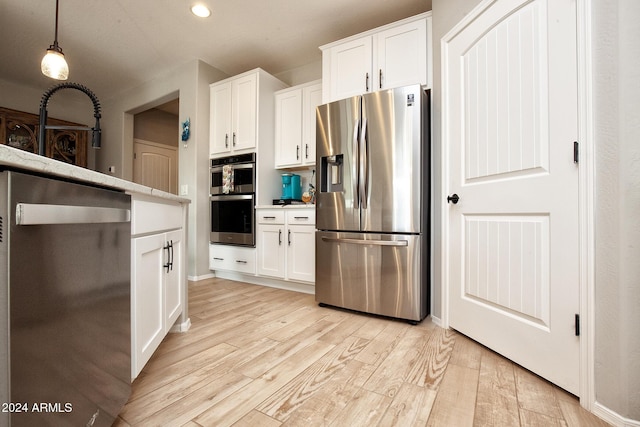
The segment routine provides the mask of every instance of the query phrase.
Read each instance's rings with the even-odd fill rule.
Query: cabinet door
[[[289,225],[287,235],[287,278],[291,280],[296,280],[308,282],[315,282],[315,227],[306,225]]]
[[[181,313],[182,306],[183,286],[183,272],[182,257],[184,249],[183,234],[183,230],[177,230],[172,232],[167,233],[165,239],[165,247],[169,248],[165,253],[165,266],[168,262],[169,268],[164,267],[165,277],[165,299],[164,303],[165,333],[167,333]]]
[[[132,331],[133,335],[132,362],[132,378],[136,377],[164,338],[163,282],[164,276],[163,266],[166,252],[163,248],[165,243],[164,234],[160,234],[132,239],[132,305]]]
[[[257,229],[258,231],[257,243],[258,249],[258,274],[266,276],[281,278],[285,278],[285,238],[283,225],[273,224],[275,225],[259,225]]]
[[[427,85],[427,46],[426,19],[421,19],[379,33],[376,38],[377,50],[377,67],[374,71],[375,90],[386,89],[415,84]]]
[[[211,155],[231,152],[231,101],[232,97],[231,82],[210,87],[210,153]]]
[[[251,74],[232,81],[232,122],[231,147],[233,151],[246,150],[255,149],[257,140],[257,74]]]
[[[282,167],[300,165],[302,161],[302,149],[301,145],[303,132],[302,127],[302,90],[298,89],[277,94],[275,98],[276,106],[275,141],[276,167]]]
[[[367,92],[372,91],[372,38],[368,36],[338,45],[331,48],[329,52],[330,58],[330,101],[342,99]]]
[[[302,105],[303,117],[302,135],[303,147],[302,156],[303,164],[315,164],[316,156],[316,107],[322,104],[322,84],[317,84],[303,88],[303,107]]]

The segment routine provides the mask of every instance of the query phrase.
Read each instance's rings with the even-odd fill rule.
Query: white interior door
[[[572,157],[578,130],[577,115],[576,14],[574,0],[502,0],[483,3],[443,39],[443,140],[446,152],[446,195],[459,195],[459,203],[448,203],[445,218],[448,235],[445,257],[448,267],[449,325],[530,370],[576,394],[579,390],[579,339],[575,334],[575,315],[579,313],[578,168]]]
[[[134,141],[134,155],[133,174],[134,182],[177,195],[178,179],[178,156],[177,147],[136,139]]]

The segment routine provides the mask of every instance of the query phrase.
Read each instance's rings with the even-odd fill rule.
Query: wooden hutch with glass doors
[[[38,154],[39,115],[0,107],[0,143],[16,148]],[[81,167],[87,167],[87,147],[89,136],[87,130],[70,130],[48,129],[46,133],[45,156]],[[49,117],[46,125],[67,126],[87,126]]]

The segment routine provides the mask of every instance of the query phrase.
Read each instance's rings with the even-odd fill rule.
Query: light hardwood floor
[[[402,322],[335,309],[318,307],[310,295],[219,279],[189,283],[189,310],[192,326],[188,332],[169,334],[134,383],[131,397],[114,426],[132,426],[350,426],[604,426],[609,425],[580,408],[576,398],[458,333],[437,327],[428,319],[415,326]]]

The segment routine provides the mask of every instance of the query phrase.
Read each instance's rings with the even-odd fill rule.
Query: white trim
[[[617,427],[640,427],[640,421],[633,420],[628,418],[626,418],[615,412],[609,409],[598,402],[594,402],[593,407],[591,412],[603,420]]]
[[[178,321],[171,327],[169,332],[174,333],[182,333],[186,332],[190,329],[191,325],[190,317],[185,320],[187,321],[182,322]]]
[[[307,284],[305,283],[283,280],[261,276],[246,274],[231,271],[217,270],[215,272],[215,276],[221,278],[253,284],[275,288],[292,291],[314,295],[315,293],[315,285],[311,283]]]
[[[214,278],[216,277],[215,273],[212,271],[208,273],[203,275],[189,276],[186,278],[190,281],[194,281],[194,282],[207,279]]]
[[[438,317],[434,317],[436,316],[431,315],[431,322],[437,326],[442,327],[442,320]]]
[[[580,377],[579,394],[581,406],[590,411],[594,411],[595,397],[595,238],[595,150],[593,135],[592,73],[591,18],[591,0],[578,0],[576,4],[577,22],[577,60],[578,82],[578,138],[580,150],[579,157],[579,207],[580,269],[580,299],[579,304],[581,316],[580,365]]]
[[[448,205],[441,201],[441,273],[443,285],[441,299],[441,326],[444,328],[449,328],[449,245],[449,236]],[[497,0],[483,0],[448,32],[441,38],[441,93],[446,95],[448,82],[448,43],[460,32],[494,3]],[[442,173],[441,178],[441,192],[443,199],[449,192],[449,169],[448,165],[449,153],[449,146],[442,143],[441,168]],[[441,142],[448,141],[447,121],[449,121],[447,99],[444,95],[441,98]]]
[[[318,48],[322,51],[329,49],[337,45],[364,37],[371,36],[376,34],[382,31],[422,19],[424,19],[432,16],[432,11],[428,11],[412,16],[369,30],[349,36],[345,37],[345,38],[328,43],[321,46]]]

